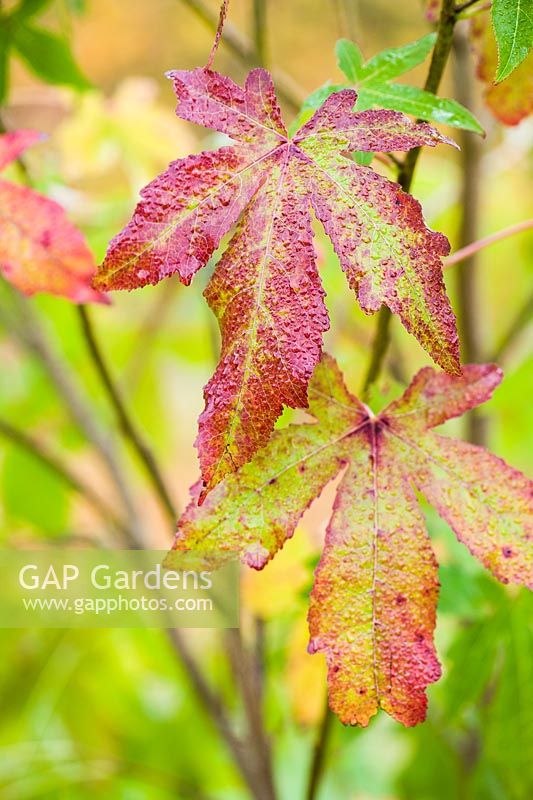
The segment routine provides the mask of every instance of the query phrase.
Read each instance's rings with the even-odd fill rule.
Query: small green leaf
[[[354,159],[356,163],[362,166],[369,166],[372,161],[374,157],[374,153],[370,152],[356,151],[353,155]]]
[[[365,82],[369,80],[373,83],[377,81],[382,82],[399,76],[407,72],[425,60],[432,49],[436,40],[436,33],[431,33],[413,42],[398,48],[393,48],[382,51],[367,62],[362,69],[359,78]]]
[[[12,14],[12,19],[16,20],[20,22],[38,14],[41,11],[51,4],[52,0],[23,0],[15,9]]]
[[[338,65],[341,70],[352,83],[357,83],[363,76],[363,59],[362,54],[358,46],[354,43],[346,39],[342,39],[337,42],[335,50],[337,58]]]
[[[314,110],[320,107],[327,98],[332,94],[336,92],[349,87],[345,84],[333,84],[329,81],[310,94],[304,101],[302,107],[302,111],[310,110]]]
[[[453,99],[438,97],[420,88],[404,84],[392,83],[385,83],[378,85],[366,85],[360,89],[358,107],[360,101],[362,107],[368,108],[374,106],[403,112],[424,120],[437,122],[483,134],[483,128],[474,116],[463,106]]]
[[[36,74],[50,84],[69,85],[79,89],[85,89],[90,88],[91,84],[79,69],[66,42],[56,35],[42,29],[26,25],[17,29],[14,33],[14,44],[18,52]]]
[[[492,4],[492,18],[495,36],[498,48],[498,67],[495,79],[496,84],[508,77],[513,71],[527,56],[533,44],[533,5],[532,0],[494,0]]]

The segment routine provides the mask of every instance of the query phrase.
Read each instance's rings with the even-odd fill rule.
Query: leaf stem
[[[221,41],[228,49],[248,67],[256,66],[256,47],[254,42],[228,21],[224,26],[224,36]],[[302,104],[307,95],[306,91],[296,83],[294,79],[284,71],[273,67],[271,71],[280,97],[293,112],[299,113]],[[213,30],[216,30],[218,23],[218,16],[204,0],[180,0],[200,19]]]
[[[117,419],[124,436],[128,439],[140,458],[172,525],[177,521],[178,512],[173,502],[158,465],[150,448],[136,427],[126,408],[125,404],[118,388],[113,378],[97,339],[88,309],[82,305],[78,307],[78,312],[82,331],[95,368],[109,400],[116,414]]]
[[[457,18],[454,0],[443,0],[439,20],[436,40],[424,89],[433,94],[437,93],[451,51],[454,30]],[[371,388],[381,373],[390,340],[390,325],[392,314],[388,307],[383,306],[378,313],[376,328],[369,362],[363,383],[362,392],[363,398],[368,396]],[[405,192],[409,192],[413,179],[416,165],[422,149],[418,147],[408,152],[398,172],[397,181]]]
[[[533,228],[533,219],[528,219],[514,224],[492,234],[486,236],[463,247],[444,259],[444,264],[446,268],[461,262],[470,257],[479,251],[499,241],[503,240],[516,234]]]
[[[223,0],[220,9],[218,23],[216,28],[215,37],[206,65],[206,69],[211,69],[222,35],[223,28],[229,5],[229,0]]]
[[[381,372],[384,360],[390,341],[390,323],[392,318],[392,314],[388,307],[383,304],[378,313],[375,333],[372,346],[371,355],[361,390],[361,398],[363,402],[367,402],[372,386],[377,380]]]

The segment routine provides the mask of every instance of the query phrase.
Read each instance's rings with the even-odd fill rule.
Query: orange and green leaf
[[[482,448],[436,435],[431,429],[487,400],[501,380],[501,371],[493,365],[468,365],[458,377],[425,368],[418,373],[404,394],[377,415],[348,392],[335,361],[324,354],[309,385],[309,410],[315,420],[276,431],[267,446],[237,473],[229,476],[198,506],[199,485],[179,523],[174,550],[192,550],[208,560],[235,558],[260,570],[292,536],[303,513],[331,479],[342,473],[320,563],[317,567],[309,614],[311,652],[324,652],[327,658],[330,705],[344,723],[366,725],[380,707],[408,726],[424,720],[426,705],[425,688],[441,674],[432,641],[438,588],[437,566],[414,490],[424,494],[467,547],[500,581],[533,585],[533,518],[532,485],[524,476]]]

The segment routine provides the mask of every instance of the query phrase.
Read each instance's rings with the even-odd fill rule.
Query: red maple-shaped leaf
[[[192,551],[210,561],[238,557],[246,564],[260,570],[291,537],[302,514],[329,481],[343,471],[315,580],[309,613],[310,652],[324,652],[327,658],[330,705],[344,723],[366,725],[380,707],[407,726],[425,719],[427,685],[439,678],[440,670],[433,643],[438,586],[437,565],[414,490],[421,491],[467,547],[500,581],[533,585],[533,521],[532,485],[525,476],[483,448],[434,434],[432,428],[488,399],[501,379],[501,371],[494,365],[465,365],[461,376],[450,376],[425,367],[415,377],[405,394],[377,415],[348,392],[334,359],[324,355],[309,385],[309,410],[317,422],[295,425],[275,432],[266,446],[238,472],[226,478],[199,508],[196,501],[199,485],[193,488],[193,499],[180,521],[174,547],[166,561],[171,567],[175,551]]]
[[[11,283],[28,296],[38,292],[46,292],[66,297],[77,303],[96,302],[108,302],[104,295],[90,286],[96,270],[95,261],[80,231],[67,219],[64,209],[55,202],[29,188],[0,179],[0,270]],[[19,130],[0,136],[0,170],[18,157],[26,148],[36,143],[43,137],[33,130]]]
[[[392,111],[353,111],[357,93],[347,89],[330,96],[312,119],[290,139],[283,123],[269,72],[259,68],[249,73],[244,90],[229,79],[207,69],[170,72],[179,101],[178,116],[229,135],[237,144],[172,162],[167,171],[144,188],[130,224],[113,240],[94,285],[104,290],[136,288],[176,273],[185,284],[209,260],[227,232],[238,224],[206,290],[206,296],[219,321],[222,334],[222,356],[215,373],[205,388],[205,409],[200,418],[198,444],[205,492],[249,459],[267,440],[284,406],[306,407],[308,382],[321,354],[322,336],[329,324],[312,241],[311,206],[331,239],[350,284],[366,312],[372,313],[385,302],[444,370],[457,373],[459,360],[455,319],[446,296],[441,271],[441,257],[449,253],[447,238],[426,228],[419,203],[397,185],[346,157],[349,151],[397,151],[449,141],[426,124],[415,124],[403,115]]]

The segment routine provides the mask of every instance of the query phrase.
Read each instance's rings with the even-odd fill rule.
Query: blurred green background
[[[223,798],[238,800],[250,796],[162,632],[148,630],[46,631],[0,631],[0,800],[59,799],[149,800]],[[31,127],[48,132],[50,139],[27,155],[28,169],[38,189],[62,203],[86,235],[97,259],[130,215],[140,188],[175,158],[219,144],[219,137],[175,118],[173,93],[164,71],[204,64],[214,35],[185,1],[173,0],[60,0],[42,4],[38,25],[65,38],[92,89],[83,91],[42,81],[15,55],[10,59],[9,92],[2,117],[7,127]],[[445,675],[430,689],[428,722],[407,730],[381,713],[365,731],[333,723],[320,800],[400,799],[413,800],[524,800],[533,796],[532,602],[528,593],[499,585],[485,573],[432,510],[426,508],[429,529],[442,567],[437,644]],[[211,273],[207,268],[186,288],[173,279],[136,293],[113,295],[113,306],[91,309],[98,335],[132,413],[155,452],[181,509],[198,474],[194,442],[203,389],[218,356],[218,330],[201,294]],[[264,706],[280,799],[302,798],[318,722],[324,703],[325,670],[322,657],[306,655],[306,598],[334,494],[331,486],[305,517],[296,536],[264,573],[242,574],[243,636],[251,646],[259,640],[264,654]],[[480,361],[497,354],[507,377],[482,412],[484,437],[491,450],[525,472],[531,464],[533,373],[526,326],[503,348],[502,341],[531,290],[531,237],[521,233],[480,252],[471,310],[481,338]],[[333,51],[337,37],[354,38],[368,57],[386,47],[402,45],[431,30],[418,0],[267,0],[266,61],[290,74],[304,96],[328,79],[339,80]],[[32,548],[58,543],[108,542],[109,531],[88,505],[31,456],[1,439],[0,466],[0,532],[4,546]],[[97,456],[68,414],[41,360],[27,349],[9,326],[0,328],[0,415],[56,451],[111,502],[117,502]],[[473,107],[488,133],[479,144],[479,237],[531,216],[531,119],[504,129],[484,107],[471,60],[466,75],[448,68],[441,93],[457,97],[460,81],[469,80],[474,90]],[[172,534],[135,459],[121,441],[82,338],[76,310],[64,300],[38,296],[30,302],[44,341],[82,391],[129,475],[136,509],[154,548],[170,545]],[[362,380],[375,323],[360,312],[323,234],[316,233],[332,326],[325,339],[356,391]],[[422,156],[412,191],[422,202],[429,226],[444,232],[458,248],[463,174],[460,154],[442,146]],[[187,631],[189,645],[239,728],[243,716],[221,631]],[[386,371],[373,400],[377,406],[400,389],[429,358],[394,319],[394,339]],[[253,34],[252,0],[232,0],[229,21],[247,35]],[[240,81],[247,69],[222,44],[215,66]],[[456,305],[458,267],[446,271],[449,294]],[[468,423],[460,419],[447,427],[455,436],[469,436]],[[426,66],[408,75],[411,83],[422,85]]]

